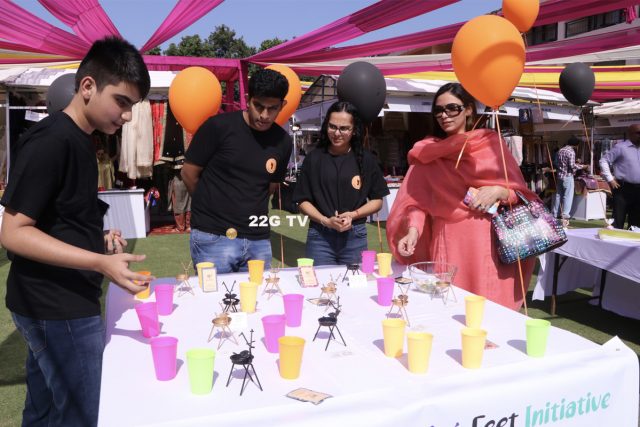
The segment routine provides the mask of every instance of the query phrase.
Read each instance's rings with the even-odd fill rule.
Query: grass
[[[599,309],[585,301],[584,296],[589,293],[582,289],[559,297],[560,303],[556,317],[549,314],[549,300],[531,302],[531,292],[536,279],[534,275],[528,296],[529,306],[529,316],[536,318],[544,318],[550,320],[554,326],[573,332],[599,344],[606,342],[616,334],[632,349],[640,355],[640,321],[619,316],[613,313]],[[24,363],[26,356],[26,347],[22,338],[15,329],[8,310],[2,305],[0,309],[0,390],[0,427],[20,425],[25,392],[24,375]],[[132,269],[149,270],[157,277],[174,276],[182,271],[182,264],[190,261],[188,235],[162,235],[130,241],[127,251],[148,255],[144,261],[131,266]],[[304,254],[304,244],[306,237],[306,228],[282,226],[272,230],[272,244],[274,257],[280,259],[281,237],[285,247],[284,257],[286,267],[296,265],[296,259]],[[369,248],[380,250],[378,239],[378,232],[375,224],[368,224]],[[0,281],[6,282],[10,264],[3,250],[0,254]],[[603,221],[572,221],[572,227],[603,227]],[[388,251],[385,235],[384,222],[382,225],[383,250]],[[0,299],[4,301],[6,287],[0,287]],[[275,211],[271,213],[281,215],[282,223],[286,223],[284,217],[285,213]],[[107,282],[102,284],[106,291]]]

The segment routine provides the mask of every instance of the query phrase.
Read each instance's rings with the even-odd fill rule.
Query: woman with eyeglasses
[[[458,269],[453,283],[457,286],[513,309],[519,309],[523,301],[518,264],[503,265],[498,259],[491,223],[491,208],[496,204],[517,204],[516,190],[532,201],[538,197],[527,188],[516,161],[505,146],[501,150],[499,135],[491,129],[473,129],[476,115],[475,99],[458,83],[448,83],[437,91],[432,106],[432,112],[434,135],[416,143],[408,155],[410,167],[392,207],[387,223],[387,238],[396,260],[407,264],[422,261],[439,261],[454,264]],[[528,288],[535,260],[530,258],[522,262],[524,289]],[[478,191],[463,202],[470,187]],[[505,166],[507,170],[508,184],[505,179]]]
[[[321,127],[321,137],[318,146],[306,156],[294,193],[293,200],[299,204],[299,210],[311,219],[306,242],[306,257],[314,259],[314,265],[339,265],[359,262],[362,251],[367,249],[366,217],[382,209],[382,198],[389,194],[386,183],[373,155],[362,146],[363,125],[356,109],[352,104],[343,101],[334,103],[328,110]]]

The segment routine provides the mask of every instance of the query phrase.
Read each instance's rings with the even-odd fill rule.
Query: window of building
[[[557,40],[557,23],[556,23],[533,27],[527,34],[527,42],[529,46],[540,44]]]
[[[600,14],[590,16],[567,22],[565,32],[566,37],[570,37],[614,25],[625,22],[625,14],[624,9],[620,9]]]

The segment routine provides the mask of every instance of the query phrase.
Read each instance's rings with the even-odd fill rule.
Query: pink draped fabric
[[[410,263],[422,261],[439,261],[451,263],[459,268],[454,281],[456,285],[477,294],[485,296],[495,302],[517,310],[523,301],[517,265],[502,265],[498,259],[489,215],[471,210],[462,202],[468,188],[495,185],[506,187],[499,139],[497,133],[491,130],[480,129],[461,135],[455,135],[442,140],[435,138],[428,138],[415,144],[408,157],[411,166],[401,186],[387,221],[387,240],[396,260],[402,263]],[[509,178],[510,202],[516,202],[514,190],[518,190],[531,200],[537,199],[536,195],[527,188],[516,161],[505,147],[504,154]],[[404,258],[398,253],[397,243],[407,232],[409,226],[415,226],[421,233],[413,256]],[[522,263],[525,285],[529,283],[535,259],[530,259]],[[457,157],[466,141],[466,147],[459,166],[455,168]]]
[[[96,40],[112,35],[122,38],[119,32],[110,19],[97,0],[38,0],[49,12],[72,29],[72,31],[88,43],[92,43]]]
[[[636,5],[627,7],[625,11],[626,15],[626,23],[631,24],[636,18],[637,20]]]
[[[91,45],[75,35],[58,28],[37,17],[9,0],[0,0],[0,38],[7,40],[16,44],[26,46],[32,50],[76,58],[82,58]]]
[[[208,69],[214,73],[219,81],[238,80],[240,73],[240,60],[236,59],[211,58],[207,57],[193,57],[171,56],[143,55],[144,60],[149,70],[164,71],[178,71],[191,66],[200,66]]]
[[[179,0],[178,2],[160,26],[139,51],[145,52],[159,45],[186,28],[223,2],[225,0]]]
[[[289,56],[298,55],[324,48],[343,42],[365,34],[445,6],[460,1],[458,0],[438,0],[426,1],[404,0],[381,0],[376,3],[313,31],[250,57],[250,61],[266,61],[277,62],[282,58]]]

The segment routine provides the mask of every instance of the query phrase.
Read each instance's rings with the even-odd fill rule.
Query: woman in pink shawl
[[[518,264],[505,265],[499,261],[488,209],[497,202],[504,204],[517,204],[516,189],[531,201],[537,198],[526,186],[518,166],[507,149],[501,151],[499,135],[494,131],[487,129],[467,130],[472,128],[475,116],[475,100],[457,83],[448,83],[440,88],[434,98],[432,110],[436,135],[416,143],[408,156],[410,167],[391,210],[387,224],[387,239],[396,260],[406,264],[422,261],[439,261],[455,264],[459,268],[454,280],[455,285],[515,310],[519,309],[523,301]],[[528,287],[535,260],[531,258],[521,262],[525,291]],[[468,206],[462,202],[470,186],[479,189]],[[506,164],[508,184],[505,179],[503,156]],[[455,162],[465,147],[457,167]]]

